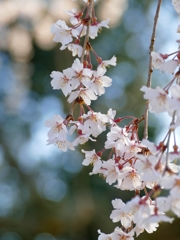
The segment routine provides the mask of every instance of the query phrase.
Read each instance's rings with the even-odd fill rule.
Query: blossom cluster
[[[180,51],[169,54],[162,54],[155,52],[151,52],[152,63],[152,67],[161,71],[173,75],[172,79],[163,89],[158,86],[154,89],[144,86],[139,90],[144,91],[144,98],[149,102],[149,111],[157,114],[163,112],[167,112],[172,118],[166,137],[157,145],[144,138],[140,140],[138,134],[138,129],[139,123],[146,120],[144,115],[139,118],[131,116],[116,117],[116,111],[110,108],[106,114],[99,112],[95,112],[90,106],[92,100],[96,100],[100,96],[105,93],[105,88],[110,86],[112,82],[111,78],[105,75],[109,65],[116,66],[116,57],[114,56],[109,60],[102,60],[93,49],[90,43],[90,39],[97,37],[100,29],[104,27],[108,28],[109,19],[98,23],[95,13],[94,1],[90,0],[84,0],[84,5],[81,11],[74,10],[65,12],[70,16],[71,26],[66,25],[65,21],[59,20],[51,27],[51,31],[54,36],[54,41],[62,44],[60,50],[67,49],[71,51],[73,56],[77,56],[71,66],[61,72],[55,70],[51,74],[51,84],[54,89],[61,90],[65,97],[68,97],[67,101],[72,104],[70,112],[65,118],[59,115],[55,115],[50,119],[45,122],[45,126],[50,128],[48,135],[48,144],[54,144],[61,150],[65,152],[69,149],[74,150],[76,146],[81,145],[89,141],[96,141],[96,139],[101,133],[106,131],[106,138],[103,149],[98,151],[94,149],[90,151],[82,150],[85,156],[82,162],[84,166],[92,165],[92,170],[89,175],[98,174],[104,178],[107,183],[123,191],[126,190],[135,192],[135,197],[126,203],[119,199],[112,200],[112,204],[114,209],[110,216],[113,222],[119,222],[120,226],[116,228],[111,234],[102,233],[99,229],[99,240],[120,240],[124,239],[133,240],[135,235],[137,236],[144,231],[151,233],[157,230],[160,222],[172,222],[173,218],[168,217],[165,213],[171,210],[176,215],[180,218],[180,166],[176,163],[180,156],[176,142],[175,133],[176,128],[180,125],[180,88],[178,80],[180,72],[178,68],[180,63]],[[98,67],[94,70],[91,61],[91,54],[95,55]],[[172,3],[176,11],[179,12],[180,1],[173,0]],[[74,120],[74,114],[75,105],[79,105],[79,116]],[[166,197],[159,196],[163,188],[170,191]],[[172,134],[174,142],[172,151],[169,150],[169,143]],[[129,124],[120,127],[125,119],[130,119]],[[105,152],[109,152],[107,160]],[[173,59],[168,59],[173,55]],[[75,134],[76,131],[76,136],[72,139]]]

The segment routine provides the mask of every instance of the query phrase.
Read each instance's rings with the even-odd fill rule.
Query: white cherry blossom
[[[170,106],[173,111],[176,111],[177,116],[180,116],[180,86],[178,84],[174,84],[176,85],[171,86],[170,90],[171,94],[171,99],[169,101]]]
[[[160,197],[162,196],[158,197],[155,199],[155,203],[158,210],[158,212],[166,212],[170,210],[171,206],[171,202],[169,197]]]
[[[113,234],[108,234],[102,233],[99,229],[98,232],[100,235],[98,236],[98,240],[112,240],[112,238]]]
[[[116,63],[117,59],[114,55],[110,60],[103,60],[98,67],[98,68],[102,68],[106,70],[106,67],[110,66],[108,65],[116,66]]]
[[[73,146],[78,146],[79,144],[82,145],[89,141],[89,140],[93,141],[97,141],[96,140],[90,137],[89,134],[82,134],[80,135],[72,142]]]
[[[172,0],[172,5],[173,3],[174,8],[178,14],[179,12],[180,14],[180,0]]]
[[[96,137],[101,133],[106,130],[106,125],[108,121],[108,119],[107,115],[99,113],[89,111],[88,113],[83,115],[82,118],[85,119],[83,126],[84,126],[86,132],[87,132],[94,137]]]
[[[79,24],[81,25],[77,24],[76,30],[78,31],[78,35],[81,37],[85,36],[87,31],[87,26],[83,24]]]
[[[142,227],[149,233],[151,233],[157,230],[157,226],[158,227],[160,222],[166,222],[173,223],[171,222],[175,219],[165,216],[167,215],[161,214],[157,214],[159,215],[152,215],[148,217],[146,217],[143,221],[142,225],[140,226]]]
[[[97,97],[93,92],[91,89],[85,88],[80,88],[80,90],[72,92],[69,97],[68,100],[69,103],[73,102],[77,97],[78,97],[82,98],[85,103],[85,104],[89,105],[91,104],[91,100],[96,100],[97,98]]]
[[[122,146],[128,145],[130,140],[129,141],[128,134],[129,133],[127,133],[125,128],[122,128],[118,126],[113,126],[110,131],[107,135],[107,141],[105,143],[105,147],[106,149],[113,148],[113,147],[117,149],[120,149],[122,144]]]
[[[50,76],[54,79],[51,82],[51,86],[52,84],[53,89],[61,89],[64,95],[67,96],[71,91],[75,89],[77,85],[76,80],[72,80],[73,74],[73,72],[71,68],[70,68],[63,70],[63,73],[62,73],[58,71],[53,71]]]
[[[157,163],[157,157],[152,155],[149,155],[149,156],[138,154],[140,155],[136,155],[138,159],[135,163],[134,166],[141,180],[148,188],[152,188],[159,183],[159,182],[161,178],[161,172],[160,172],[156,170],[155,171],[155,167]]]
[[[72,66],[73,71],[74,69],[74,74],[73,78],[74,80],[78,80],[79,82],[79,84],[84,82],[85,81],[90,82],[91,80],[91,76],[92,78],[93,71],[89,70],[91,69],[85,68],[83,66],[83,62],[82,64],[78,58],[76,58],[73,63]]]
[[[51,128],[48,133],[48,135],[49,139],[53,139],[58,137],[59,138],[62,140],[65,140],[68,132],[67,128],[63,122],[64,122],[64,119],[59,115],[55,115],[51,118],[53,119],[46,120],[45,125],[46,127],[50,127]]]
[[[71,134],[76,130],[78,130],[79,134],[73,142],[73,146],[77,146],[77,145],[81,144],[81,145],[86,143],[86,142],[90,140],[93,141],[97,141],[91,137],[90,138],[91,132],[90,134],[88,130],[84,124],[78,121],[72,121],[69,123],[74,124],[70,129],[69,132],[69,134]]]
[[[164,112],[169,110],[169,101],[170,97],[168,96],[167,92],[160,88],[161,87],[156,87],[156,89],[149,88],[145,86],[142,86],[140,90],[144,92],[144,98],[150,101],[150,109],[149,109],[151,112],[158,113]]]
[[[123,231],[121,228],[117,227],[116,227],[114,231],[115,232],[110,233],[112,234],[108,234],[102,233],[99,229],[98,232],[100,234],[98,238],[98,240],[134,240],[133,235],[134,237],[134,232],[133,230],[128,232],[128,233]]]
[[[109,28],[108,24],[110,20],[111,19],[106,19],[108,20],[105,20],[99,23],[97,22],[90,25],[89,33],[89,37],[92,39],[96,38],[98,34],[98,31],[103,27]]]
[[[135,153],[141,152],[141,145],[135,142],[137,141],[133,140],[130,140],[132,141],[129,141],[128,145],[122,147],[121,150],[123,153],[124,151],[124,159],[129,159],[135,156],[137,154]]]
[[[110,108],[107,113],[108,121],[110,124],[114,125],[115,123],[114,122],[114,118],[116,114],[116,110],[113,110]]]
[[[161,219],[162,218],[159,218],[159,216],[160,215],[158,215],[154,217],[154,215],[150,215],[146,213],[143,213],[142,215],[142,219],[143,221],[139,224],[138,222],[137,225],[138,227],[143,229],[144,230],[149,233],[154,233],[152,232],[156,231],[159,226],[158,221],[158,219],[160,223]],[[160,217],[163,216],[161,214]],[[166,217],[169,219],[171,218]]]
[[[78,24],[79,22],[79,17],[77,11],[78,10],[74,8],[70,11],[69,9],[68,11],[66,10],[63,11],[65,12],[71,17],[70,20],[71,24],[74,25]]]
[[[112,201],[112,204],[115,210],[113,210],[110,216],[110,218],[111,218],[113,222],[118,222],[120,221],[123,227],[127,228],[131,227],[132,223],[132,219],[133,215],[131,213],[127,213],[123,210],[126,205],[121,199],[116,199]]]
[[[141,146],[143,146],[147,148],[150,152],[151,154],[155,154],[159,151],[158,148],[155,144],[155,143],[148,141],[150,140],[144,139],[141,141]]]
[[[180,199],[180,173],[179,171],[179,175],[174,175],[174,176],[171,180],[171,182],[173,185],[170,191],[170,195],[175,197],[179,197]]]
[[[119,170],[117,166],[115,165],[115,161],[112,159],[107,160],[109,161],[103,161],[102,167],[100,173],[106,178],[106,182],[110,185],[113,183],[114,183],[118,180],[119,176]]]
[[[164,60],[161,55],[161,54],[158,53],[153,51],[154,52],[151,52],[152,61],[152,65],[155,69],[159,69],[164,62]]]
[[[179,196],[175,197],[177,196],[169,196],[169,199],[171,203],[171,209],[179,218],[180,216],[180,197]]]
[[[93,168],[92,173],[89,174],[94,174],[99,173],[99,171],[102,165],[102,161],[100,160],[101,158],[96,154],[95,150],[90,151],[86,151],[82,149],[81,151],[84,153],[85,153],[85,158],[82,163],[83,165],[87,166],[91,164],[92,166],[93,164]]]
[[[112,237],[112,240],[134,240],[134,231],[132,230],[128,232],[124,232],[121,228],[117,227],[116,226],[114,233]]]
[[[120,171],[118,181],[118,185],[117,183],[116,187],[122,190],[127,190],[131,191],[136,190],[141,190],[144,186],[143,182],[141,181],[140,177],[137,173],[137,172],[134,168],[127,166]]]
[[[163,72],[165,72],[169,74],[174,74],[175,69],[176,69],[179,64],[179,61],[177,60],[169,60],[165,62],[161,65],[159,69]]]
[[[82,56],[82,52],[83,50],[82,46],[78,45],[80,44],[75,44],[71,43],[67,45],[61,45],[63,46],[59,49],[63,50],[67,48],[68,48],[68,50],[72,52],[72,56],[76,56],[76,55],[80,58]]]
[[[146,197],[144,197],[140,198],[140,196],[136,196],[136,197],[127,202],[125,208],[124,206],[124,211],[133,215],[133,222],[139,226],[140,228],[142,224],[144,220],[144,219],[152,214],[155,206],[150,204],[150,200],[146,199]]]
[[[54,39],[53,37],[54,42],[59,42],[63,45],[65,45],[71,42],[72,42],[73,38],[73,37],[77,37],[78,35],[78,31],[75,29],[73,29],[67,26],[65,22],[66,21],[60,20],[59,19],[56,23],[51,26],[51,33],[54,34]]]
[[[175,74],[172,80],[167,84],[162,81],[163,88],[157,87],[154,89],[143,86],[140,90],[144,93],[144,97],[148,102],[150,111],[156,113],[167,112],[171,117],[175,115],[166,138],[156,146],[155,144],[145,139],[139,141],[135,118],[130,116],[123,117],[119,116],[115,119],[116,111],[110,108],[106,115],[99,112],[95,112],[90,106],[91,100],[95,100],[100,96],[105,93],[105,88],[111,85],[112,79],[104,75],[109,65],[116,66],[116,57],[114,56],[109,60],[103,60],[94,51],[98,65],[96,72],[92,67],[91,58],[88,47],[85,50],[83,59],[79,59],[82,55],[83,49],[81,45],[80,37],[85,36],[89,28],[89,35],[84,39],[88,40],[96,38],[102,27],[108,28],[109,19],[98,23],[95,12],[90,13],[90,5],[94,11],[94,5],[87,0],[83,0],[84,6],[78,13],[76,9],[66,12],[70,17],[71,28],[63,20],[59,20],[51,26],[51,32],[54,36],[53,40],[62,44],[60,50],[67,49],[71,51],[73,56],[80,57],[75,59],[71,67],[63,70],[62,72],[54,71],[51,74],[52,79],[51,84],[53,89],[62,90],[63,94],[67,97],[70,104],[74,101],[70,110],[70,114],[64,119],[59,115],[55,115],[50,119],[45,122],[45,126],[49,128],[47,144],[53,144],[61,150],[65,152],[69,149],[74,150],[75,146],[84,144],[90,140],[95,142],[97,137],[103,132],[108,131],[106,135],[105,148],[97,153],[95,149],[89,151],[81,150],[85,155],[84,159],[82,163],[85,167],[92,164],[93,168],[89,175],[98,174],[104,177],[107,183],[121,190],[135,191],[136,197],[125,203],[120,199],[116,199],[112,201],[113,209],[110,217],[113,222],[120,222],[123,229],[116,227],[112,233],[108,234],[103,233],[99,230],[99,235],[98,240],[134,240],[134,234],[137,236],[145,230],[149,233],[156,231],[160,222],[172,222],[173,218],[166,216],[165,213],[170,210],[180,218],[180,165],[175,163],[178,162],[180,154],[176,141],[175,133],[176,127],[180,125],[180,99],[179,70],[176,72],[180,62],[180,54],[179,50],[169,54],[161,54],[157,52],[151,52],[152,62],[152,67],[168,74]],[[180,0],[171,0],[176,12],[180,13]],[[174,139],[173,151],[169,150],[169,145],[170,130],[174,135]],[[166,197],[158,197],[158,194],[163,188],[170,194]],[[72,143],[68,140],[68,136],[76,131],[77,135]],[[127,126],[123,126],[123,121],[126,117],[133,119]],[[108,151],[109,155],[107,160],[100,157],[104,151]],[[80,109],[79,114],[74,114],[75,110],[75,103]],[[146,196],[140,197],[143,191]],[[71,124],[70,130],[66,127]],[[178,26],[178,32],[180,32],[180,26]]]
[[[93,78],[91,82],[83,81],[83,83],[86,87],[90,87],[91,89],[96,95],[100,96],[105,93],[105,88],[103,87],[107,87],[111,86],[112,79],[106,76],[104,76],[105,72],[107,71],[102,68],[98,68],[97,71],[94,71],[93,76]]]
[[[53,144],[58,147],[61,151],[66,152],[68,149],[73,150],[74,150],[74,147],[72,143],[67,140],[62,140],[58,135],[56,138],[50,139],[48,144]]]

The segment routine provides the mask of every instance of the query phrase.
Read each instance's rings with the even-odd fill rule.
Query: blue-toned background
[[[50,85],[50,74],[53,70],[60,71],[72,65],[73,58],[67,50],[60,52],[58,46],[52,41],[53,37],[50,33],[50,26],[59,19],[68,20],[68,16],[62,11],[77,7],[77,2],[68,0],[0,0],[0,136],[0,240],[97,240],[97,230],[100,229],[104,232],[109,233],[119,224],[113,224],[109,217],[112,210],[111,200],[120,197],[126,202],[133,194],[126,192],[122,192],[108,185],[98,176],[89,176],[92,167],[82,167],[83,155],[78,151],[63,153],[54,147],[46,145],[48,129],[44,127],[44,121],[54,114],[59,114],[64,117],[68,114],[70,107],[67,103],[65,98],[60,91],[53,91]],[[97,14],[100,20],[111,19],[110,30],[104,29],[97,39],[91,42],[93,47],[104,60],[110,59],[113,55],[117,56],[118,62],[116,67],[111,67],[107,74],[113,79],[113,84],[100,99],[92,104],[92,109],[106,113],[110,107],[117,110],[117,116],[131,115],[142,117],[145,102],[139,89],[146,82],[148,69],[148,54],[156,1],[126,0],[102,0],[97,6]],[[176,32],[178,21],[177,16],[169,0],[164,0],[159,22],[156,49],[169,52],[177,50],[176,37]],[[138,239],[147,239],[179,240],[180,232],[177,220],[174,225],[163,225],[158,232],[152,235],[143,234]],[[156,134],[163,135],[163,126],[168,120],[159,121],[154,115],[150,115],[150,139],[153,140]],[[155,71],[153,86],[164,84],[169,78]],[[103,146],[104,136],[101,136],[96,144],[97,149]],[[84,148],[90,150],[94,146],[88,145]],[[142,137],[143,124],[140,128],[140,136]]]

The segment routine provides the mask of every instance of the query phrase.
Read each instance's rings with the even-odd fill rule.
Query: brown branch
[[[88,13],[89,20],[87,25],[87,29],[85,38],[83,48],[81,59],[81,62],[83,62],[85,54],[87,44],[89,40],[89,30],[91,22],[92,14],[93,4],[93,0],[90,0],[88,9],[89,11],[89,15]]]
[[[151,87],[151,81],[153,69],[152,66],[152,58],[151,53],[154,49],[154,45],[155,41],[156,30],[159,14],[162,1],[163,0],[159,0],[158,3],[154,19],[154,23],[153,28],[151,39],[149,50],[150,50],[149,53],[150,55],[149,60],[149,64],[148,77],[146,86],[149,87]],[[145,117],[144,124],[144,139],[148,139],[148,114],[149,106],[149,102],[147,102],[146,105],[144,116]]]
[[[89,30],[91,22],[92,14],[93,4],[93,0],[89,0],[88,12],[86,14],[88,19],[87,28],[87,29],[84,41],[83,49],[81,58],[80,62],[81,61],[82,64],[85,56],[86,47],[89,40]],[[77,102],[75,99],[72,105],[72,107],[70,111],[70,115],[74,116],[73,115],[74,108]]]

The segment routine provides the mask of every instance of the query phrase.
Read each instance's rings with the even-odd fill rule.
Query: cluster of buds
[[[84,6],[78,13],[75,9],[66,12],[70,17],[71,27],[67,26],[64,21],[59,20],[51,27],[51,31],[54,35],[54,42],[61,42],[60,50],[68,49],[72,51],[72,55],[77,57],[70,68],[65,69],[61,72],[53,71],[51,75],[52,79],[51,84],[54,89],[62,90],[63,94],[68,97],[67,101],[72,104],[69,114],[64,118],[59,115],[55,115],[50,119],[45,122],[45,126],[50,128],[48,135],[48,144],[55,144],[61,151],[74,150],[76,146],[81,145],[89,141],[96,141],[96,139],[103,131],[107,132],[103,150],[94,150],[90,151],[82,150],[85,155],[82,165],[92,165],[92,170],[90,174],[98,174],[104,178],[108,184],[113,186],[121,190],[135,191],[135,197],[126,203],[119,199],[112,200],[112,204],[114,209],[110,216],[113,222],[119,222],[120,226],[116,228],[111,234],[102,233],[99,229],[99,240],[133,240],[135,235],[137,236],[145,230],[149,233],[155,232],[160,222],[172,222],[173,219],[164,214],[170,210],[180,218],[180,166],[176,163],[180,156],[176,142],[175,131],[180,124],[180,87],[178,84],[179,70],[176,71],[180,63],[180,54],[179,50],[172,54],[160,54],[155,52],[151,52],[153,67],[162,71],[173,75],[172,80],[163,88],[158,87],[155,89],[145,86],[140,89],[145,93],[143,97],[149,101],[149,110],[157,114],[163,112],[167,112],[172,118],[166,137],[157,145],[146,139],[140,140],[138,134],[138,129],[139,123],[146,120],[144,115],[139,118],[132,116],[124,116],[115,118],[116,114],[115,110],[109,109],[106,114],[99,112],[95,112],[90,106],[92,100],[96,100],[100,96],[105,93],[105,88],[111,85],[112,79],[106,76],[107,66],[111,65],[116,66],[116,57],[114,56],[109,60],[103,61],[94,50],[90,44],[90,40],[98,36],[99,30],[103,27],[108,28],[108,24],[109,20],[98,22],[95,13],[94,4],[93,0],[84,0]],[[97,61],[97,67],[94,71],[91,61],[91,54],[93,54]],[[74,120],[74,109],[77,104],[79,107],[79,116]],[[177,12],[179,11],[180,1],[174,0],[172,2]],[[174,142],[173,149],[171,152],[169,148],[170,139],[173,134]],[[162,189],[169,189],[169,194],[165,197],[160,195]],[[122,126],[123,121],[129,119],[129,124],[120,127],[119,122]],[[72,142],[72,135],[75,131],[77,134]],[[167,59],[174,54],[174,58],[170,60]],[[108,159],[105,159],[107,154],[104,152],[108,152]]]

